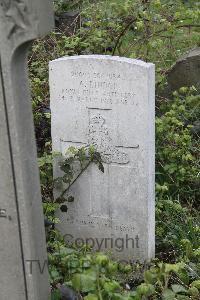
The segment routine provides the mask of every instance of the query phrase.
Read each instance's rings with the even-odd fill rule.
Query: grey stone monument
[[[94,145],[101,154],[104,162],[105,172],[101,173],[96,166],[92,165],[86,170],[70,188],[70,194],[75,198],[74,202],[68,204],[68,213],[58,212],[61,222],[58,227],[69,242],[79,244],[86,242],[98,250],[110,250],[116,258],[128,260],[136,259],[147,260],[154,256],[155,241],[154,232],[155,223],[154,208],[154,116],[155,110],[154,97],[155,81],[153,64],[125,58],[96,55],[88,56],[66,57],[50,62],[50,83],[52,122],[52,134],[53,150],[58,151],[65,155],[66,150],[71,146],[80,146]],[[59,176],[59,169],[55,167],[54,177]]]
[[[168,81],[168,85],[167,92],[170,93],[182,87],[187,87],[194,86],[198,88],[200,88],[200,48],[194,48],[181,57],[173,66],[172,68],[169,72],[167,79]]]
[[[31,104],[28,90],[26,64],[27,49],[31,41],[36,38],[47,33],[53,25],[53,13],[51,1],[47,0],[0,0],[0,168],[1,172],[0,177],[0,287],[0,300],[45,300],[49,299],[48,269],[46,264],[47,260],[44,226],[44,218],[42,213],[42,209],[34,132]]]

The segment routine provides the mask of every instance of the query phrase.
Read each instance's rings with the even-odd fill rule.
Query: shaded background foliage
[[[179,266],[172,270],[168,267],[155,264],[155,269],[146,275],[132,267],[129,275],[117,265],[112,266],[113,262],[104,257],[105,267],[100,259],[90,254],[87,249],[77,250],[68,249],[54,230],[50,234],[48,241],[52,285],[55,289],[57,283],[69,281],[69,285],[79,292],[83,291],[84,299],[108,299],[150,299],[199,299],[200,285],[190,283],[200,278],[200,233],[198,208],[200,203],[199,143],[200,93],[197,87],[183,87],[169,96],[165,96],[164,90],[167,86],[167,75],[176,60],[189,49],[200,46],[200,10],[198,1],[144,0],[98,0],[94,1],[86,0],[75,0],[69,1],[60,0],[54,1],[56,28],[46,38],[35,41],[29,56],[30,79],[32,88],[32,100],[38,150],[42,192],[46,215],[54,219],[54,212],[57,206],[53,206],[53,187],[51,141],[48,75],[48,61],[64,56],[87,54],[97,54],[116,55],[139,59],[155,63],[156,69],[156,238],[157,259],[170,263],[176,263],[182,261],[187,266],[185,271]],[[133,287],[138,295],[121,296],[127,282]],[[94,288],[85,292],[77,276],[73,277],[71,271],[82,275],[85,285]],[[85,267],[80,269],[80,262],[84,261],[85,255],[89,255]],[[182,288],[172,287],[173,282],[182,286]],[[103,288],[107,294],[100,295]],[[66,268],[70,260],[70,269]],[[144,285],[137,287],[140,282]],[[103,277],[105,281],[98,281]],[[119,280],[120,286],[115,281]],[[153,281],[158,280],[159,284]],[[89,277],[95,273],[94,277]]]

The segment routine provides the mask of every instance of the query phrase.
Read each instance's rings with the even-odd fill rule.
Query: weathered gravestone
[[[174,65],[170,71],[167,77],[168,82],[168,86],[166,92],[170,93],[183,87],[188,86],[186,87],[194,86],[198,88],[200,88],[200,48],[194,48],[181,57]]]
[[[93,144],[102,155],[104,161],[105,171],[103,175],[96,166],[91,165],[70,188],[70,193],[75,199],[73,203],[68,203],[68,213],[59,212],[61,220],[59,227],[62,233],[68,241],[79,245],[85,242],[99,250],[111,250],[117,258],[129,260],[134,258],[144,260],[154,256],[154,227],[155,223],[154,216],[154,83],[154,65],[131,59],[107,56],[94,55],[90,56],[65,57],[50,62],[50,86],[51,98],[53,150],[65,154],[67,148],[71,146],[84,146]],[[59,168],[55,168],[54,177],[59,176]]]
[[[1,0],[0,3],[0,168],[1,172],[0,177],[0,287],[0,300],[45,300],[49,299],[48,271],[46,264],[46,248],[44,228],[38,171],[32,114],[30,101],[27,84],[26,63],[27,47],[33,39],[48,32],[53,24],[53,19],[52,6],[48,0],[43,1],[37,0],[33,1],[17,0]]]

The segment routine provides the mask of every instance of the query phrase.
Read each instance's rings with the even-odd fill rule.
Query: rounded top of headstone
[[[107,55],[81,55],[77,56],[65,56],[49,62],[51,63],[49,64],[60,62],[72,60],[90,60],[109,61],[113,61],[121,63],[126,63],[139,66],[145,68],[150,68],[155,65],[152,63],[147,63],[141,60],[134,59],[123,57]]]
[[[177,61],[172,67],[168,74],[167,78],[168,82],[167,93],[171,94],[174,91],[179,89],[184,86],[188,87],[193,85],[199,88],[200,84],[200,47],[199,47],[191,49],[187,52],[177,60]]]
[[[177,60],[179,62],[191,57],[200,56],[200,47],[195,47],[197,48],[194,48],[188,51]]]

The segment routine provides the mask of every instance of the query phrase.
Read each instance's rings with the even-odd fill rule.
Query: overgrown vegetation
[[[198,126],[195,126],[196,121],[200,119],[200,96],[198,92],[194,87],[188,88],[185,87],[180,89],[179,93],[175,92],[172,100],[161,104],[159,108],[159,115],[156,119],[156,151],[157,155],[156,160],[156,182],[157,194],[159,198],[167,194],[172,197],[179,198],[182,203],[188,203],[198,206],[200,197],[199,170],[200,163],[199,148],[199,130]]]
[[[32,89],[32,99],[37,140],[44,210],[48,218],[57,222],[54,215],[54,210],[64,202],[63,196],[67,197],[67,192],[55,201],[52,192],[55,183],[52,176],[52,158],[50,136],[50,118],[48,80],[48,62],[61,56],[68,55],[93,54],[94,53],[124,56],[153,62],[156,66],[156,206],[156,259],[147,265],[136,263],[125,265],[115,262],[107,255],[100,253],[95,254],[87,247],[77,248],[68,246],[55,229],[50,230],[47,243],[49,255],[49,266],[52,289],[52,299],[60,299],[58,285],[63,283],[73,288],[82,299],[90,300],[119,299],[200,299],[200,229],[198,208],[200,203],[199,142],[200,94],[196,87],[187,88],[183,87],[168,99],[163,97],[161,92],[167,84],[167,74],[170,68],[179,57],[189,49],[200,45],[200,13],[198,1],[132,0],[75,0],[69,1],[59,0],[55,1],[56,21],[57,28],[47,37],[34,43],[29,59],[30,74]],[[73,164],[75,160],[83,163],[82,170],[89,163],[94,161],[102,168],[100,157],[92,150],[88,158],[85,151],[72,149],[73,155],[65,160],[61,166],[64,176],[59,180],[70,185],[73,181]],[[63,13],[71,11],[69,23]]]

